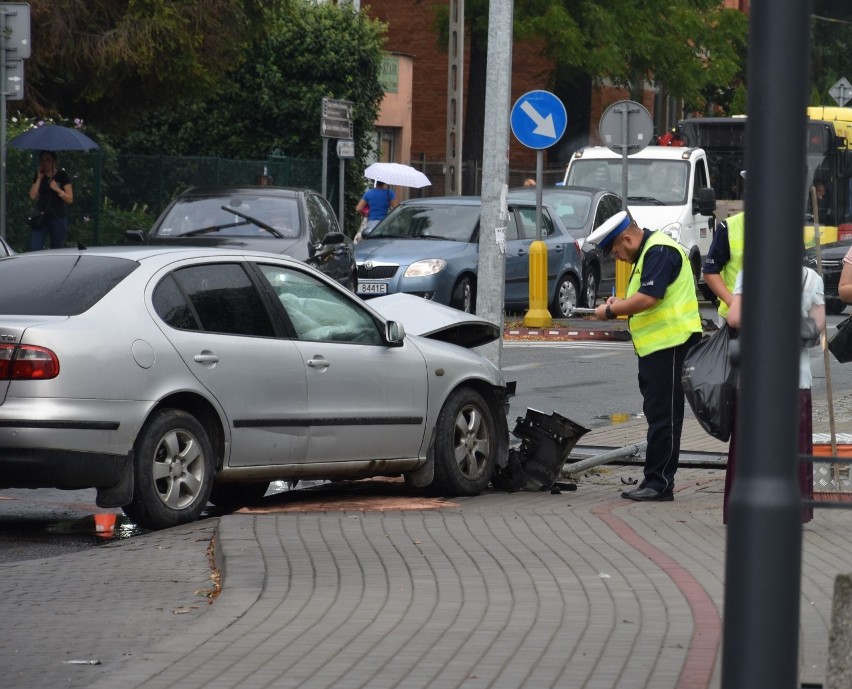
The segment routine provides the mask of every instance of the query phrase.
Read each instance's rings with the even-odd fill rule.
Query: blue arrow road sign
[[[542,149],[550,147],[560,139],[565,131],[567,123],[567,116],[565,108],[561,101],[552,93],[541,90],[534,90],[526,93],[518,99],[512,109],[511,116],[511,128],[516,138],[526,147],[536,149]]]

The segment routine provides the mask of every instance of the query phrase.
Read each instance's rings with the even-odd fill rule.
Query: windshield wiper
[[[443,240],[456,241],[451,238],[439,235],[429,234],[427,235],[420,235],[417,237],[418,239],[439,240]]]
[[[217,232],[223,229],[247,225],[250,221],[242,221],[240,222],[235,222],[224,224],[216,225],[200,228],[177,235],[183,237],[189,237],[208,233]]]
[[[655,197],[645,196],[629,196],[627,201],[634,201],[647,202],[651,203],[655,205],[666,205],[661,201]]]
[[[280,232],[270,225],[251,216],[239,212],[231,208],[225,206],[221,206],[221,209],[227,212],[231,213],[252,223],[265,230],[277,238],[283,238],[283,236]]]

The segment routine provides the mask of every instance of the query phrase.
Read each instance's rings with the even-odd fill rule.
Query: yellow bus
[[[810,247],[814,242],[814,215],[810,200],[810,187],[824,190],[817,210],[821,244],[852,237],[852,108],[814,106],[807,109],[807,183],[803,193],[807,197],[804,236],[805,244]],[[743,181],[739,174],[745,167],[746,116],[719,118],[693,118],[682,120],[677,128],[684,145],[703,148],[707,154],[711,186],[715,189],[717,203],[717,219],[722,220],[743,208]]]

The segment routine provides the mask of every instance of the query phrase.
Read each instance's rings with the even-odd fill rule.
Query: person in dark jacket
[[[70,177],[66,171],[58,167],[57,153],[51,151],[41,151],[39,155],[39,167],[29,191],[30,198],[36,202],[36,211],[42,214],[39,222],[32,227],[30,248],[34,251],[43,249],[46,237],[50,237],[50,249],[59,248],[64,246],[68,230],[66,208],[73,203],[73,190]]]

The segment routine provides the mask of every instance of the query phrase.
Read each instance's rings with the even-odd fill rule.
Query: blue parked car
[[[355,247],[358,276],[357,293],[365,297],[396,293],[414,294],[471,313],[475,310],[478,276],[480,197],[452,197],[410,199],[400,204]],[[568,318],[577,306],[581,280],[582,255],[580,247],[551,206],[542,205],[542,237],[548,252],[548,299],[553,317]],[[535,202],[510,197],[508,201],[509,214],[506,236],[505,302],[508,311],[528,309],[529,283],[529,249],[535,238]]]

